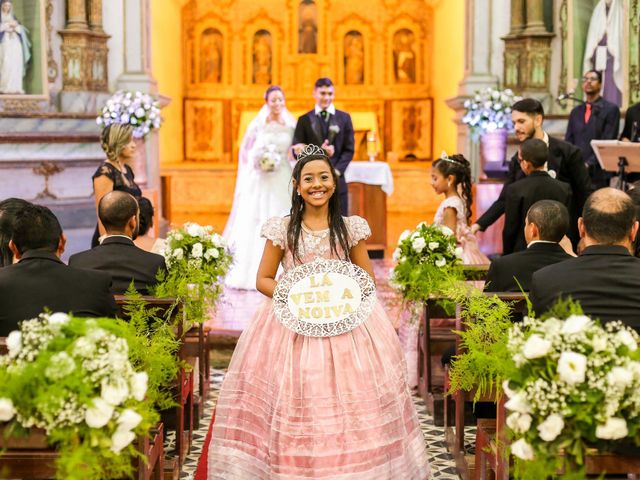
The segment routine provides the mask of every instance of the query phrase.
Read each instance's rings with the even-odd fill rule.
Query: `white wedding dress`
[[[287,155],[292,143],[295,121],[290,115],[283,115],[284,123],[266,122],[266,116],[261,112],[248,128],[240,150],[238,172],[232,209],[223,234],[231,247],[234,259],[233,264],[225,280],[225,285],[233,288],[255,290],[257,270],[262,256],[265,241],[259,234],[264,222],[271,217],[288,215],[291,205],[291,175],[292,171]],[[273,171],[265,172],[258,166],[265,151],[270,149],[274,151],[281,157],[279,163]]]

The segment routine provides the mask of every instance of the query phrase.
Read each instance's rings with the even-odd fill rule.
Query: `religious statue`
[[[413,105],[403,108],[403,119],[402,123],[403,139],[403,147],[405,150],[414,151],[418,146],[418,142],[422,128],[422,123],[420,110],[416,106]]]
[[[269,32],[265,30],[261,30],[254,35],[253,56],[253,84],[271,84],[271,62],[272,58],[271,43],[271,36]]]
[[[624,87],[624,79],[622,62],[623,48],[624,16],[624,0],[600,0],[593,10],[587,35],[583,63],[583,73],[593,69],[602,73],[602,96],[607,100],[621,107],[622,101],[622,91]]]
[[[201,35],[201,44],[200,81],[204,83],[220,83],[222,71],[222,36],[218,30],[208,29]]]
[[[345,37],[345,51],[344,55],[345,69],[345,84],[364,84],[364,50],[363,37],[359,32],[351,31]]]
[[[395,79],[397,83],[416,83],[416,57],[413,49],[414,33],[407,29],[403,29],[394,34],[394,48],[393,52],[394,58],[394,67]]]
[[[31,45],[27,36],[28,30],[22,25],[18,21],[13,12],[13,3],[9,0],[2,0],[0,3],[0,94],[25,94],[23,81],[28,63],[31,57],[30,49]]]
[[[298,53],[317,53],[317,4],[312,0],[303,0],[299,7],[299,38]]]

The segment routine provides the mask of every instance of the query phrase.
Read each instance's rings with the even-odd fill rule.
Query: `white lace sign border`
[[[273,295],[273,307],[276,318],[287,328],[301,335],[313,337],[328,337],[340,335],[349,332],[363,323],[370,315],[374,307],[376,299],[376,289],[374,281],[368,273],[360,267],[347,261],[323,259],[318,259],[312,262],[304,264],[290,270],[283,275],[276,286]],[[355,281],[359,287],[361,294],[360,303],[354,312],[343,318],[332,321],[319,322],[309,321],[299,317],[292,312],[289,306],[289,297],[292,290],[297,283],[313,275],[323,275],[331,272],[345,276]]]

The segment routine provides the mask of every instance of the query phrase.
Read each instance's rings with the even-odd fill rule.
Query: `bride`
[[[232,248],[234,259],[234,263],[224,283],[229,287],[255,290],[257,269],[262,255],[265,241],[260,235],[261,226],[270,217],[288,215],[291,205],[290,181],[292,172],[289,160],[289,153],[296,121],[286,108],[284,94],[280,86],[270,86],[265,93],[265,104],[249,125],[240,147],[238,165],[238,171],[232,209],[223,234]]]

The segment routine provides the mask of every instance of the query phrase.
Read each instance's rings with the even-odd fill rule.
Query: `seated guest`
[[[506,186],[505,199],[505,223],[503,233],[503,255],[524,250],[528,247],[524,235],[524,226],[527,212],[534,203],[540,200],[555,200],[565,205],[569,208],[571,200],[571,188],[569,184],[552,178],[545,169],[548,156],[548,148],[543,140],[532,138],[524,141],[519,149],[518,156],[521,170],[525,173],[526,177]]]
[[[18,263],[0,269],[0,336],[6,336],[13,330],[17,329],[20,321],[36,317],[46,309],[55,312],[71,312],[79,316],[99,317],[104,316],[114,316],[118,310],[110,290],[111,278],[107,273],[82,270],[66,266],[58,257],[63,253],[66,240],[58,220],[48,208],[36,205],[28,205],[16,214],[13,226],[13,232],[9,247]]]
[[[604,188],[593,193],[585,204],[582,217],[578,221],[578,228],[584,240],[585,247],[580,256],[542,269],[533,274],[530,298],[537,316],[542,314],[560,298],[571,298],[580,303],[585,314],[604,321],[620,320],[637,330],[640,329],[640,259],[633,257],[629,252],[638,230],[638,223],[633,202],[626,193],[610,188]]]
[[[121,191],[113,191],[104,195],[99,203],[98,212],[100,221],[107,233],[101,244],[90,250],[72,255],[69,261],[69,265],[78,268],[104,271],[110,274],[113,280],[112,293],[117,294],[124,294],[133,280],[136,291],[142,294],[148,294],[148,288],[156,284],[157,271],[166,269],[164,257],[138,248],[133,241],[137,236],[139,221],[139,209],[137,201],[132,195]]]
[[[529,291],[533,273],[543,267],[572,258],[559,244],[568,230],[569,226],[569,215],[567,207],[558,201],[550,200],[542,200],[533,204],[527,212],[525,221],[524,234],[527,244],[527,249],[498,258],[492,261],[488,272],[484,290],[490,292],[512,292]]]
[[[154,208],[150,200],[144,197],[137,198],[139,209],[139,223],[138,234],[134,241],[135,245],[144,250],[159,253],[153,248],[157,241],[159,240],[148,233],[152,232],[151,228],[154,224],[154,215],[155,213]]]
[[[0,267],[11,265],[13,262],[13,254],[9,248],[9,242],[11,238],[13,230],[13,224],[16,213],[26,206],[31,204],[28,201],[16,198],[9,198],[0,202]]]

